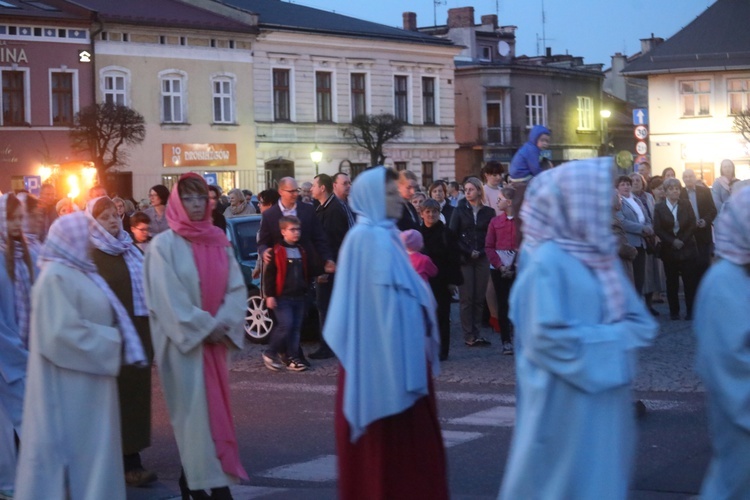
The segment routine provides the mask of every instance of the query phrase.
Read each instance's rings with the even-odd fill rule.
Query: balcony
[[[486,145],[497,146],[518,147],[523,144],[524,140],[523,139],[521,127],[517,126],[513,126],[509,127],[495,127],[479,128],[479,144]]]

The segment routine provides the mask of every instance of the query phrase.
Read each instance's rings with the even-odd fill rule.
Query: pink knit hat
[[[417,252],[421,250],[424,246],[424,242],[422,234],[419,231],[412,229],[404,231],[400,235],[402,240],[407,249],[412,252]]]

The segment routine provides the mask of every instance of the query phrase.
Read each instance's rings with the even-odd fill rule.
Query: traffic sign
[[[643,141],[638,141],[635,148],[637,153],[640,155],[644,155],[648,152],[648,148],[647,144]]]
[[[208,185],[218,185],[218,177],[217,173],[204,173],[203,175],[204,179]]]
[[[634,134],[637,140],[645,140],[648,136],[648,130],[646,126],[643,125],[639,125],[635,127]]]
[[[648,109],[644,108],[638,108],[633,110],[633,125],[646,125],[649,123],[648,114]]]
[[[41,185],[42,183],[41,176],[24,176],[24,186],[27,191],[32,195],[39,196],[41,191]]]

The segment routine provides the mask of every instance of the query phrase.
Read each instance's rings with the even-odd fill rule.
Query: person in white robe
[[[538,175],[530,184],[521,213],[524,229],[519,272],[510,299],[510,317],[516,328],[517,412],[515,428],[499,499],[540,499],[613,500],[626,499],[633,461],[635,438],[635,415],[631,390],[634,374],[637,348],[648,345],[656,334],[657,326],[625,275],[618,258],[616,241],[611,228],[613,169],[612,158],[599,158],[568,163]]]
[[[701,491],[701,497],[707,500],[750,499],[750,306],[750,211],[750,190],[745,189],[733,194],[724,204],[715,227],[715,251],[721,260],[712,266],[702,280],[697,295],[693,327],[697,338],[696,370],[705,385],[709,428],[712,444],[712,458]]]
[[[244,337],[243,326],[247,293],[240,269],[224,233],[211,224],[206,182],[195,174],[186,174],[181,177],[170,196],[166,213],[169,229],[157,235],[147,248],[144,264],[144,286],[149,312],[154,354],[183,468],[180,485],[183,495],[200,495],[200,490],[212,489],[212,498],[230,498],[228,486],[248,477],[241,465],[229,407],[228,367],[228,351],[242,348]],[[206,391],[207,384],[211,384],[216,390]],[[217,431],[221,431],[223,439],[217,439]],[[221,420],[221,429],[213,424]]]
[[[39,259],[42,270],[32,289],[29,358],[23,414],[24,421],[15,490],[15,500],[65,499],[100,500],[120,500],[125,498],[118,401],[117,376],[122,363],[145,365],[145,354],[127,313],[101,277],[89,255],[88,219],[82,211],[57,219],[52,225]]]

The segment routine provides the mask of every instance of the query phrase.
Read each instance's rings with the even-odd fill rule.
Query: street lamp
[[[322,151],[320,151],[317,145],[318,144],[316,144],[313,150],[310,154],[310,157],[315,166],[315,174],[317,177],[318,173],[318,166],[319,164],[322,160],[323,155]]]

